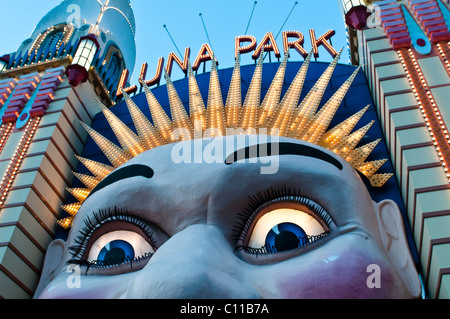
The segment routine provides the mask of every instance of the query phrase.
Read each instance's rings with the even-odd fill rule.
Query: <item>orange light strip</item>
[[[34,137],[36,131],[40,123],[41,117],[36,117],[30,120],[25,129],[22,137],[13,155],[5,174],[2,179],[0,183],[0,206],[3,206],[9,193],[12,186],[17,175],[21,165],[28,151],[30,145]]]
[[[324,34],[318,38],[316,38],[315,30],[314,29],[310,29],[309,31],[311,40],[311,44],[313,49],[314,55],[317,59],[319,57],[319,53],[318,48],[322,45],[330,54],[334,59],[338,54],[338,53],[328,41],[331,37],[335,35],[335,31],[333,30],[329,30]]]
[[[2,152],[11,133],[12,132],[13,124],[14,123],[10,122],[8,123],[2,124],[0,128],[0,153]]]
[[[445,66],[448,74],[450,75],[450,42],[446,43],[447,42],[440,42],[436,44],[438,51],[443,63]]]
[[[129,86],[131,87],[126,87],[126,85],[128,81],[129,74],[129,70],[127,69],[126,69],[122,71],[122,74],[119,81],[116,94],[117,98],[122,98],[123,96],[122,90],[123,92],[124,90],[127,94],[131,94],[136,92],[137,90],[137,86],[135,85]]]
[[[427,128],[432,139],[438,156],[441,162],[447,178],[450,184],[450,174],[449,170],[450,164],[450,148],[449,146],[450,138],[448,130],[442,118],[438,107],[435,101],[413,52],[411,49],[403,48],[397,51],[403,67],[407,74],[407,77],[413,91],[423,117],[426,123]]]
[[[260,44],[256,48],[252,57],[254,60],[258,59],[262,51],[266,52],[270,52],[273,51],[276,57],[279,58],[281,57],[281,54],[276,42],[275,38],[272,32],[267,32]]]
[[[146,85],[150,87],[156,84],[160,85],[159,84],[161,79],[164,63],[164,59],[162,56],[158,61],[158,63],[155,76],[150,80],[145,80],[147,73],[148,68],[148,64],[144,63],[141,68],[141,72],[139,78],[139,83],[141,83],[141,86],[144,81],[145,81]]]
[[[213,59],[214,54],[209,44],[203,44],[200,50],[192,67],[193,70],[196,71],[199,69],[201,63],[209,61]],[[216,62],[218,65],[218,62],[216,58]]]
[[[254,36],[246,35],[244,36],[239,36],[235,38],[235,59],[237,59],[238,58],[240,54],[242,54],[250,52],[256,48],[257,44],[256,38]],[[243,43],[244,42],[251,42],[248,45],[241,47],[241,43]]]
[[[283,45],[284,53],[288,52],[290,48],[294,48],[299,54],[305,58],[308,56],[308,52],[303,48],[304,42],[304,36],[301,32],[295,31],[287,31],[283,32]],[[289,38],[294,38],[297,40],[293,41],[289,41]]]
[[[173,65],[175,61],[179,67],[180,67],[184,74],[187,74],[188,70],[188,66],[190,57],[190,48],[186,46],[183,61],[173,52],[169,54],[166,68],[166,72],[171,76]]]

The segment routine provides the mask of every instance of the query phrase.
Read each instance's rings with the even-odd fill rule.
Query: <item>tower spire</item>
[[[99,26],[103,18],[104,14],[108,7],[110,0],[105,0],[105,1],[101,6],[101,10],[99,14],[96,22],[94,26],[91,27],[90,32],[95,34],[99,32]],[[101,0],[96,0],[99,1]]]

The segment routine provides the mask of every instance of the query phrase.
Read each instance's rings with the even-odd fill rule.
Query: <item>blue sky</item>
[[[165,24],[179,49],[184,54],[184,47],[191,47],[191,63],[203,44],[208,42],[199,13],[201,13],[208,32],[212,47],[222,68],[234,67],[234,45],[235,37],[244,34],[254,5],[254,0],[131,0],[135,14],[136,24],[137,61],[132,81],[134,85],[142,63],[147,62],[149,66],[148,75],[153,75],[158,59],[163,56],[166,60],[169,52],[177,52],[163,25]],[[302,32],[305,36],[305,50],[310,51],[311,47],[308,29],[314,28],[318,37],[333,28],[336,32],[331,41],[336,50],[345,49],[340,62],[348,64],[347,43],[344,20],[337,0],[299,0],[282,31],[294,30]],[[21,0],[19,1],[2,1],[2,12],[0,40],[0,55],[16,51],[22,41],[28,38],[39,20],[62,0]],[[259,44],[267,31],[277,34],[294,5],[294,0],[258,0],[247,34],[255,36]],[[321,47],[319,61],[331,61],[331,56]],[[241,65],[252,63],[251,54],[242,55]],[[171,79],[176,80],[184,75],[175,66]],[[291,60],[304,60],[298,53],[291,54]],[[281,33],[276,42],[282,51],[282,38]]]

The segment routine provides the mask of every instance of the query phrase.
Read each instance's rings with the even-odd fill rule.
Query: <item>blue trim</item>
[[[24,128],[28,122],[30,118],[30,114],[29,111],[31,111],[34,101],[39,91],[40,87],[42,83],[42,80],[41,80],[27,103],[20,114],[19,117],[16,122],[16,128],[20,130]],[[27,117],[23,120],[21,120],[22,115],[23,115],[27,113]]]
[[[447,25],[447,27],[450,31],[450,10],[439,0],[437,0],[438,3],[444,19]]]
[[[401,5],[404,15],[406,24],[408,28],[412,43],[413,48],[419,53],[423,55],[427,55],[431,53],[432,49],[432,45],[428,38],[414,19],[404,5]],[[426,44],[423,46],[418,45],[418,40],[423,40]]]
[[[7,99],[2,107],[1,106],[0,113],[0,125],[4,124],[2,118],[6,111],[8,107],[9,102],[13,95],[16,89],[15,87]]]

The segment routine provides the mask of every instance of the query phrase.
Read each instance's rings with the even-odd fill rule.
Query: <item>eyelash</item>
[[[309,199],[302,196],[300,190],[288,188],[285,184],[281,187],[275,188],[273,187],[263,192],[259,192],[252,196],[249,196],[249,203],[246,210],[238,214],[238,219],[233,228],[235,242],[244,242],[248,234],[250,228],[255,218],[258,214],[260,210],[269,205],[279,202],[295,202],[303,205],[310,209],[319,218],[328,226],[332,223],[332,219],[325,209],[319,206]],[[93,213],[93,221],[88,216],[84,221],[84,226],[75,240],[75,244],[68,248],[73,258],[68,262],[72,264],[85,265],[91,267],[100,268],[109,267],[110,265],[104,265],[100,263],[91,263],[81,259],[86,254],[86,250],[90,239],[94,231],[98,229],[106,223],[116,221],[130,223],[140,228],[146,236],[146,239],[153,248],[156,244],[153,238],[152,233],[148,224],[145,220],[131,215],[126,211],[115,207],[114,209],[102,210]],[[151,257],[151,253],[150,255],[138,257],[137,259]]]
[[[235,242],[237,243],[245,241],[248,235],[251,226],[254,220],[262,209],[267,206],[280,202],[294,202],[303,205],[309,209],[328,226],[330,226],[332,219],[330,215],[326,212],[324,208],[313,202],[312,200],[301,195],[301,190],[284,186],[277,188],[273,187],[263,192],[259,192],[252,196],[249,196],[249,204],[246,210],[238,214],[238,220],[233,228]],[[324,236],[328,235],[332,231],[328,231]],[[242,249],[242,246],[237,245],[238,249]]]
[[[93,266],[100,268],[109,266],[111,265],[103,265],[98,263],[92,264],[81,259],[85,256],[87,247],[93,233],[102,226],[110,222],[127,222],[140,228],[145,236],[145,238],[152,247],[156,247],[156,243],[153,238],[153,234],[147,222],[141,218],[131,215],[126,211],[115,207],[112,211],[111,209],[105,210],[99,210],[97,213],[93,212],[93,221],[88,216],[84,221],[84,226],[75,240],[74,239],[75,244],[68,248],[72,258],[68,263],[75,264],[79,264]],[[144,258],[151,256],[147,256],[141,256]]]

